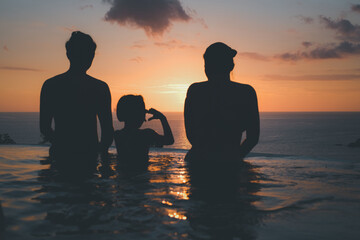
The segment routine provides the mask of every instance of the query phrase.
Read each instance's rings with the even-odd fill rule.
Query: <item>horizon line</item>
[[[259,111],[259,113],[360,113],[360,110],[356,110],[354,111]],[[0,111],[0,113],[41,113],[38,111]],[[161,112],[168,113],[183,113],[183,111],[163,111]],[[117,113],[114,111],[112,111],[112,113]]]

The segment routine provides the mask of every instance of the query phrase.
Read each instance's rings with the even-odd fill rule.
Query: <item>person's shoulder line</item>
[[[43,84],[43,86],[50,86],[57,83],[58,82],[60,82],[64,77],[66,73],[63,73],[59,74],[50,78],[46,79]]]
[[[87,78],[90,80],[102,85],[107,86],[108,84],[104,81],[96,78],[89,75],[87,75]]]
[[[236,86],[241,87],[247,90],[251,91],[255,91],[255,90],[252,86],[248,84],[240,83],[232,81],[230,82]]]

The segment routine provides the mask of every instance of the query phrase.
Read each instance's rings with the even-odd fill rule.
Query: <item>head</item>
[[[71,67],[75,68],[79,70],[85,71],[89,69],[92,63],[95,53],[96,48],[96,44],[93,40],[90,35],[86,34],[83,33],[79,31],[74,31],[76,32],[72,32],[70,39],[66,42],[66,46],[67,56],[70,62]]]
[[[210,45],[206,50],[203,56],[205,64],[205,72],[207,76],[210,81],[214,79],[222,79],[229,76],[230,72],[234,69],[234,63],[233,58],[237,55],[237,51],[231,48],[227,45],[221,42],[217,42]]]
[[[118,102],[117,107],[117,117],[119,121],[123,121],[126,125],[130,125],[137,128],[141,127],[142,124],[145,120],[145,116],[146,112],[145,105],[143,98],[141,95],[123,95]]]

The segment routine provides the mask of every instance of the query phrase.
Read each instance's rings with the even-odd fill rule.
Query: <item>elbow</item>
[[[40,132],[43,136],[48,137],[49,137],[50,133],[50,132],[49,128],[41,124],[40,127]]]
[[[258,137],[255,141],[254,139],[253,145],[254,147],[258,144],[259,140],[259,139]]]
[[[174,144],[174,138],[173,137],[169,139],[168,140],[167,142],[166,145],[170,145]]]
[[[40,133],[45,136],[46,135],[46,131],[44,127],[40,126]]]
[[[249,139],[249,141],[251,146],[254,147],[258,144],[259,140],[259,136],[252,138]]]

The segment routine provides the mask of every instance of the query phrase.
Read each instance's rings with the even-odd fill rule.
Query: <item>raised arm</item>
[[[113,135],[114,131],[113,126],[111,108],[111,96],[109,88],[107,84],[105,84],[104,88],[102,91],[101,96],[102,94],[102,99],[99,105],[99,109],[98,116],[100,124],[101,130],[101,134],[100,151],[103,155],[103,153],[107,153],[108,149],[112,143],[113,141]]]
[[[257,98],[255,90],[251,87],[249,90],[249,101],[248,99],[249,104],[248,108],[249,110],[247,114],[248,114],[248,120],[246,128],[246,139],[241,143],[240,148],[240,156],[243,158],[255,147],[259,140],[260,132],[260,127],[259,114],[258,107]]]
[[[150,121],[154,119],[159,119],[161,122],[163,128],[164,136],[161,136],[158,143],[162,145],[172,145],[174,142],[174,140],[172,132],[168,122],[165,116],[160,112],[152,108],[147,112],[153,115],[149,120]]]
[[[53,143],[54,137],[54,131],[51,126],[53,117],[53,110],[51,104],[49,89],[49,83],[45,82],[42,87],[40,97],[40,131],[44,138],[51,143]]]

